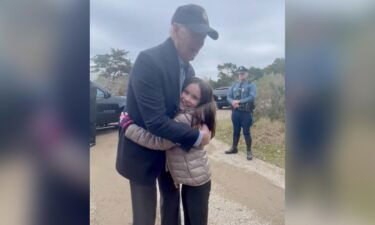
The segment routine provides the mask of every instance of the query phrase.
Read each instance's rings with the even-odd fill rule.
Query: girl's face
[[[191,83],[193,84],[190,84],[185,88],[181,94],[180,99],[180,110],[184,111],[190,108],[195,108],[199,105],[201,97],[201,93],[199,85],[195,83]]]

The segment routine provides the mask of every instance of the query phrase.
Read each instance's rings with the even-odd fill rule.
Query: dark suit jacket
[[[177,123],[173,119],[179,109],[180,83],[180,68],[177,53],[174,45],[170,37],[162,44],[153,48],[143,51],[138,55],[130,75],[127,97],[127,111],[136,124],[148,130],[155,135],[168,139],[179,144],[188,151],[193,146],[199,135],[199,131],[190,127],[185,124]],[[116,168],[119,173],[130,180],[143,184],[149,184],[155,182],[156,178],[165,168],[165,153],[161,151],[150,150],[135,143],[120,134],[119,141]],[[186,79],[194,75],[194,71],[190,64]]]

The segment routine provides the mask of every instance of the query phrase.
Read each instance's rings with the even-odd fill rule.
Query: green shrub
[[[262,117],[267,117],[271,119],[271,121],[276,120],[285,121],[285,77],[280,74],[270,75],[266,75],[256,81],[255,81],[257,88],[256,107],[254,113],[254,121],[256,121]]]

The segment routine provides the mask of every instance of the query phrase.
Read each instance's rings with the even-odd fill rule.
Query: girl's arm
[[[164,139],[160,137],[154,135],[148,131],[143,128],[138,126],[139,125],[132,124],[126,129],[125,136],[134,142],[144,147],[155,150],[167,150],[179,145],[174,143],[167,139]],[[173,119],[177,122],[186,123],[190,125],[190,122],[186,114],[179,114]]]

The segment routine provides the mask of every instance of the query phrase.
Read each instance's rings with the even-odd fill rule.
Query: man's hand
[[[233,100],[232,103],[232,107],[235,109],[239,107],[240,101],[241,100]]]
[[[202,143],[201,141],[201,146],[205,146],[205,145],[209,144],[209,143],[211,139],[211,132],[208,128],[206,124],[205,124],[201,126],[200,130],[203,134]]]

